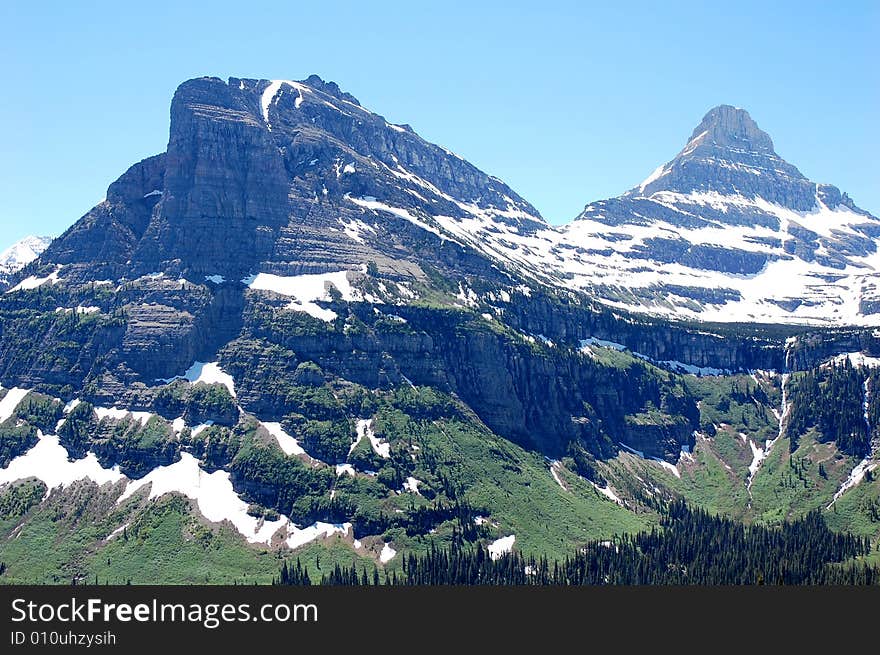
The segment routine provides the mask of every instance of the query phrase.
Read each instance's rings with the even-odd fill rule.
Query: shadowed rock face
[[[160,154],[132,165],[120,178],[110,185],[105,199],[56,239],[43,254],[41,262],[68,266],[68,274],[74,279],[100,280],[119,277],[143,236],[164,187],[165,155]]]
[[[246,99],[219,80],[204,79],[186,82],[178,88],[171,105],[171,124],[162,196],[149,226],[134,255],[135,260],[155,271],[178,262],[182,269],[209,275],[215,273],[233,275],[244,272],[270,254],[278,230],[288,221],[290,210],[288,199],[289,181],[280,156],[265,125],[255,117]]]

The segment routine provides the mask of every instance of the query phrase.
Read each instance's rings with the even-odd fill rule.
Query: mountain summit
[[[613,304],[648,313],[716,321],[740,321],[859,324],[880,322],[877,288],[880,260],[876,257],[880,220],[858,207],[835,186],[813,183],[775,152],[772,140],[743,109],[722,105],[709,110],[676,158],[658,167],[647,179],[620,197],[588,204],[574,222],[562,229],[571,243],[592,243],[583,257],[565,262],[563,267],[578,279],[580,287]]]
[[[708,192],[762,199],[796,211],[809,212],[817,206],[817,194],[822,196],[823,203],[834,208],[840,203],[854,210],[854,205],[834,187],[816,184],[808,180],[797,168],[784,160],[776,153],[770,135],[763,131],[745,110],[727,105],[721,105],[710,110],[693,132],[687,143],[674,159],[658,167],[647,179],[624,195],[628,197],[649,197],[656,192],[665,191],[680,193]]]
[[[168,150],[134,165],[108,188],[107,200],[94,208],[53,244],[42,260],[66,266],[68,279],[134,278],[154,272],[197,280],[210,276],[237,279],[262,272],[277,274],[358,270],[372,260],[382,270],[403,277],[423,277],[419,262],[461,247],[455,239],[440,239],[435,214],[455,223],[468,219],[509,224],[526,232],[546,225],[536,210],[496,178],[492,178],[444,148],[428,143],[407,127],[391,124],[330,82],[311,75],[306,81],[200,78],[181,83],[172,100]],[[439,246],[419,255],[413,248],[426,239],[437,239]]]
[[[707,112],[700,124],[695,128],[688,144],[693,144],[697,141],[723,148],[744,150],[751,153],[757,153],[764,152],[774,154],[772,141],[769,135],[761,130],[746,110],[728,105],[720,105]]]

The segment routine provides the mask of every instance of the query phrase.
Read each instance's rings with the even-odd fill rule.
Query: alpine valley
[[[772,142],[745,110],[725,105],[709,110],[679,153],[623,196],[591,203],[568,225],[552,226],[507,184],[367,109],[335,84],[313,76],[303,81],[200,78],[183,83],[172,98],[168,150],[133,165],[108,187],[105,199],[50,243],[24,242],[0,269],[0,580],[7,583],[71,583],[468,582],[562,583],[605,582],[877,582],[880,530],[880,221],[834,186],[811,182],[776,153]]]

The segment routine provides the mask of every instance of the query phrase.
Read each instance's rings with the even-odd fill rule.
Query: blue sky
[[[423,137],[452,149],[487,172],[503,179],[554,223],[569,221],[587,202],[623,193],[677,153],[709,107],[725,103],[744,107],[773,138],[778,152],[814,181],[837,184],[864,208],[880,215],[880,115],[880,2],[734,2],[511,2],[204,2],[9,2],[0,7],[0,122],[0,248],[27,234],[59,234],[103,197],[107,186],[133,162],[166,149],[170,97],[181,80],[201,75],[301,79],[313,73],[335,82],[392,122],[411,124]]]

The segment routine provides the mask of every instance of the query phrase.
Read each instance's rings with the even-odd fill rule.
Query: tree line
[[[659,528],[588,544],[562,561],[513,553],[493,560],[484,545],[469,543],[456,534],[448,548],[431,545],[427,552],[404,555],[401,569],[381,572],[376,567],[336,565],[315,581],[298,559],[290,564],[285,562],[275,583],[283,585],[739,585],[880,585],[880,568],[850,561],[871,551],[869,539],[831,531],[818,511],[777,527],[750,526],[688,506],[684,501],[671,502]]]

